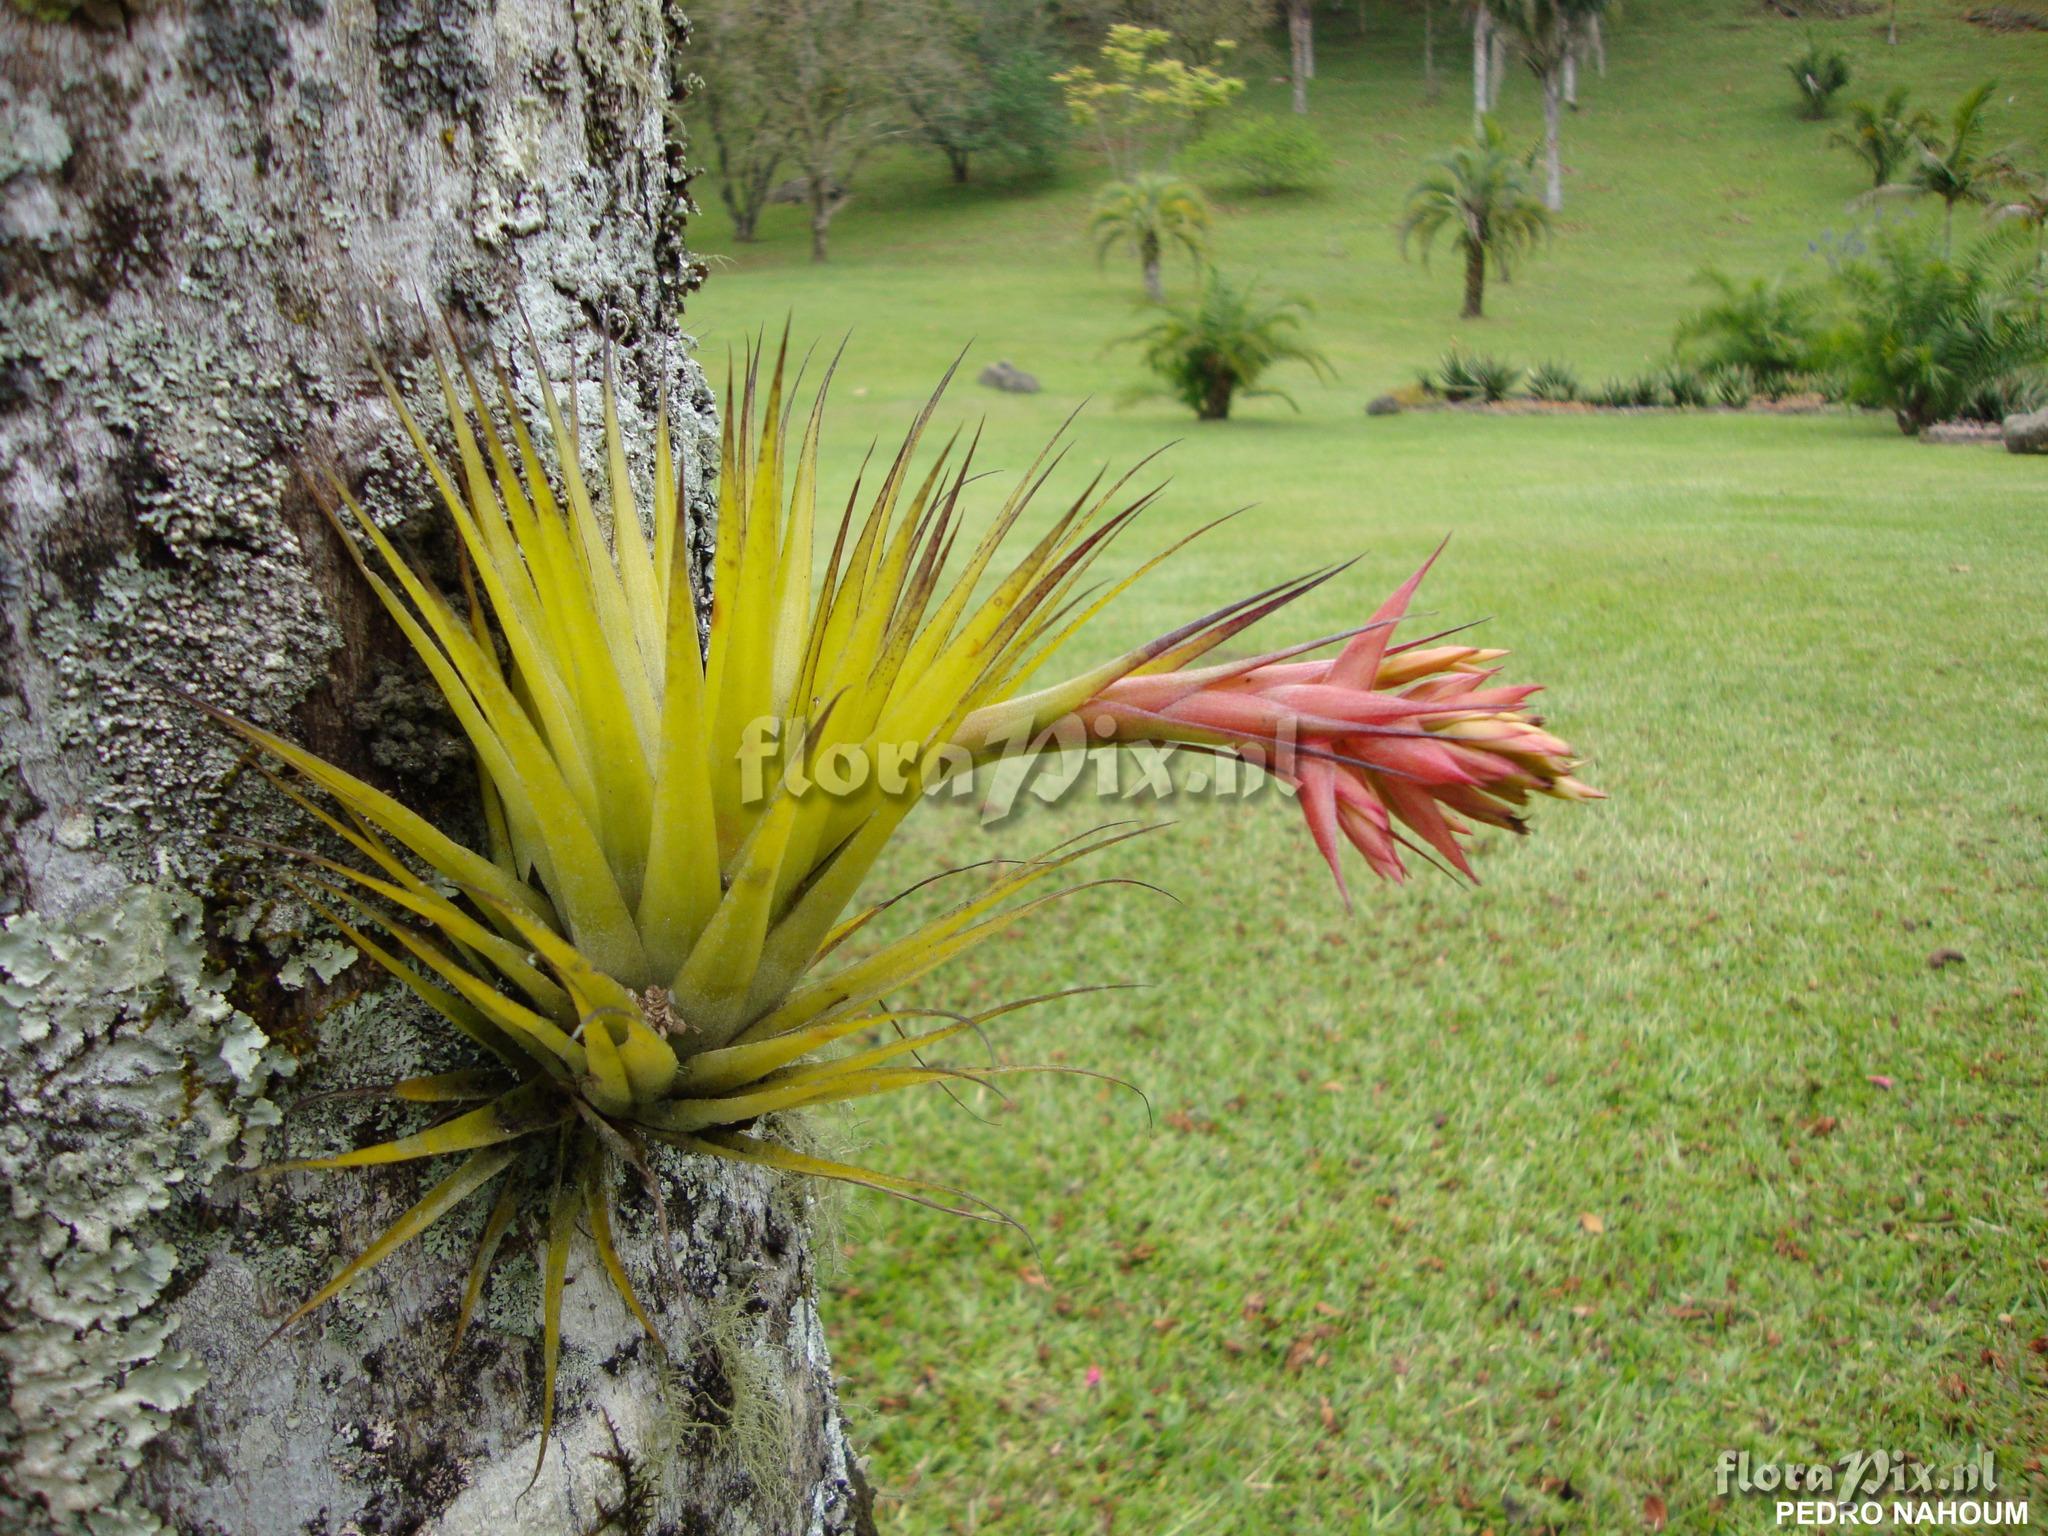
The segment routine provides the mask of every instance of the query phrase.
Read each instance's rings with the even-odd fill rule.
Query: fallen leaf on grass
[[[1600,1215],[1590,1212],[1580,1213],[1578,1223],[1583,1232],[1594,1235],[1604,1234],[1606,1230],[1604,1220]]]
[[[1927,967],[1934,970],[1941,970],[1953,965],[1965,963],[1966,957],[1961,951],[1950,948],[1939,948],[1930,953],[1927,959]]]
[[[1664,1499],[1654,1494],[1645,1497],[1643,1504],[1643,1513],[1646,1526],[1652,1531],[1662,1531],[1668,1522],[1668,1509]]]

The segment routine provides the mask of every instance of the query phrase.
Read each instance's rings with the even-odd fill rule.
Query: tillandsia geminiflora
[[[985,862],[972,895],[902,937],[844,948],[889,902],[854,908],[863,883],[910,810],[938,780],[1077,713],[1119,743],[1171,743],[1255,760],[1295,785],[1317,844],[1336,872],[1342,832],[1379,874],[1400,878],[1403,826],[1463,871],[1465,819],[1513,828],[1530,793],[1585,798],[1568,750],[1525,711],[1529,688],[1493,686],[1497,652],[1442,640],[1391,644],[1422,571],[1358,630],[1246,660],[1195,668],[1209,652],[1336,573],[1324,570],[1234,602],[1060,684],[1024,691],[1048,660],[1172,548],[1093,595],[1076,591],[1091,565],[1152,498],[1097,478],[1019,558],[997,559],[1056,460],[1050,444],[971,542],[961,543],[973,445],[911,470],[940,392],[916,416],[863,516],[849,496],[820,582],[813,577],[818,448],[829,368],[791,456],[783,347],[762,391],[756,357],[726,396],[708,639],[689,577],[680,477],[664,409],[654,431],[651,521],[642,523],[605,367],[600,484],[586,482],[577,416],[564,414],[536,358],[545,423],[524,420],[503,361],[492,359],[501,414],[464,359],[435,360],[455,465],[444,462],[382,368],[377,373],[459,535],[463,593],[453,601],[406,559],[337,479],[323,504],[364,579],[422,660],[476,752],[489,850],[464,847],[389,795],[271,732],[219,717],[279,767],[272,781],[362,860],[303,855],[308,903],[468,1040],[474,1065],[392,1085],[399,1100],[458,1106],[451,1119],[393,1141],[291,1165],[331,1170],[449,1155],[463,1160],[285,1321],[295,1324],[494,1180],[500,1183],[459,1304],[456,1340],[467,1330],[500,1243],[529,1198],[544,1206],[542,1456],[551,1430],[566,1261],[580,1222],[628,1309],[661,1345],[613,1244],[613,1181],[622,1167],[647,1178],[649,1143],[850,1182],[984,1219],[1008,1219],[940,1185],[809,1155],[760,1135],[762,1116],[910,1087],[1035,1068],[933,1066],[929,1052],[1041,997],[963,1015],[891,1001],[914,983],[1075,889],[1055,877],[1130,832],[1115,829],[1027,860]],[[878,763],[844,794],[816,792],[821,761]],[[764,749],[773,761],[764,793],[748,792]]]

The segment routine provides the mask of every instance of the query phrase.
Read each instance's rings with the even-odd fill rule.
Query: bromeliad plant
[[[993,866],[978,890],[913,931],[849,960],[844,947],[888,902],[849,911],[885,846],[929,786],[1023,731],[1027,740],[1071,711],[1115,720],[1115,737],[1259,757],[1299,787],[1310,827],[1334,870],[1341,832],[1379,873],[1399,878],[1403,826],[1461,870],[1464,820],[1511,827],[1529,793],[1582,797],[1567,749],[1526,714],[1527,689],[1493,685],[1494,650],[1390,642],[1421,572],[1329,661],[1304,660],[1314,645],[1190,671],[1208,652],[1335,573],[1325,571],[1237,601],[1061,684],[1024,691],[1053,655],[1164,554],[1091,596],[1079,586],[1103,551],[1151,499],[1097,481],[1016,557],[1002,551],[1050,470],[1043,454],[977,537],[962,540],[969,458],[949,444],[920,478],[912,465],[938,396],[917,416],[862,516],[849,498],[819,582],[812,582],[823,385],[793,448],[781,358],[762,392],[753,364],[724,422],[713,594],[707,618],[691,588],[676,457],[664,411],[655,433],[651,508],[636,503],[607,367],[597,483],[584,477],[582,427],[537,373],[545,423],[527,424],[502,365],[491,393],[465,364],[436,364],[455,460],[443,461],[387,376],[380,375],[458,534],[464,567],[460,600],[435,588],[336,482],[335,531],[430,673],[476,751],[489,847],[467,848],[384,792],[270,732],[221,717],[279,768],[274,781],[359,860],[304,855],[308,902],[470,1042],[474,1065],[393,1085],[398,1099],[457,1107],[448,1120],[396,1140],[295,1165],[335,1170],[447,1155],[463,1161],[286,1320],[298,1322],[477,1192],[499,1185],[458,1311],[459,1342],[504,1237],[527,1201],[544,1206],[542,1454],[551,1422],[566,1264],[580,1222],[629,1310],[661,1342],[612,1242],[614,1181],[621,1165],[650,1182],[649,1144],[862,1185],[980,1219],[1007,1219],[938,1185],[798,1152],[762,1134],[763,1116],[910,1087],[1033,1069],[933,1066],[927,1053],[1039,997],[964,1016],[897,1003],[905,988],[1076,889],[1056,877],[1124,833]],[[820,764],[876,767],[821,793]]]

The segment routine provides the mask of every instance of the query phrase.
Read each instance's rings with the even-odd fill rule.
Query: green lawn
[[[1702,258],[1745,271],[1795,266],[1822,232],[1850,228],[1855,166],[1791,113],[1781,59],[1802,35],[1749,0],[1632,0],[1569,133],[1566,227],[1479,327],[1456,324],[1456,272],[1401,265],[1387,227],[1418,159],[1458,129],[1463,81],[1447,44],[1443,100],[1425,104],[1413,39],[1326,25],[1315,114],[1344,168],[1330,197],[1229,209],[1223,258],[1311,296],[1340,377],[1203,428],[1162,402],[1089,409],[1053,493],[1175,438],[1167,496],[1128,536],[1125,561],[1243,501],[1259,505],[1132,592],[1092,642],[1100,652],[1334,557],[1365,559],[1272,626],[1275,642],[1357,622],[1447,532],[1454,536],[1420,606],[1514,649],[1513,676],[1544,681],[1551,725],[1587,752],[1603,805],[1540,805],[1533,839],[1483,843],[1477,891],[1425,871],[1401,890],[1367,885],[1347,917],[1288,801],[1062,802],[981,830],[970,803],[924,809],[889,873],[893,885],[988,851],[1024,852],[1128,814],[1178,824],[1106,855],[1100,868],[1166,886],[1181,904],[1127,889],[1085,895],[953,974],[928,1000],[958,1007],[1099,979],[1150,983],[1006,1020],[993,1046],[1006,1058],[1094,1066],[1139,1082],[1154,1105],[1081,1077],[1021,1080],[1013,1103],[907,1096],[820,1127],[876,1164],[959,1182],[1019,1216],[1038,1245],[866,1195],[847,1207],[825,1311],[892,1532],[1575,1531],[1776,1529],[1767,1496],[1716,1496],[1720,1451],[1808,1461],[1878,1446],[1959,1462],[1982,1444],[2043,1519],[2048,1414],[2048,1186],[2041,1031],[2048,986],[2048,486],[2039,461],[1905,441],[1879,416],[1362,417],[1362,404],[1460,336],[1525,359],[1558,354],[1595,377],[1658,352]],[[1135,324],[1136,271],[1096,272],[1079,231],[1088,173],[1039,192],[955,191],[934,159],[883,162],[834,230],[834,263],[814,269],[786,210],[691,303],[708,354],[791,311],[800,335],[854,326],[829,441],[828,492],[969,340],[968,369],[1006,355],[1048,384],[1029,399],[958,385],[942,423],[987,416],[983,460],[1013,471],[1084,395],[1114,396],[1133,374],[1104,343]],[[1932,103],[1995,71],[2013,94],[2002,129],[2040,145],[2048,125],[2048,33],[1999,38],[1962,24],[1960,0],[1907,0],[1905,47],[1887,51],[1875,17],[1831,25],[1867,85],[1911,78]],[[1517,79],[1508,118],[1529,131],[1534,92]],[[721,251],[723,220],[707,212],[696,240]]]

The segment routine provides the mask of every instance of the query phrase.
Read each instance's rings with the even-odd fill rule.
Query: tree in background
[[[1291,93],[1293,112],[1304,115],[1308,112],[1308,82],[1315,74],[1312,0],[1287,0],[1286,12],[1289,40]]]
[[[721,82],[706,98],[721,197],[733,215],[738,239],[751,240],[763,205],[773,201],[800,200],[807,206],[814,262],[828,259],[828,225],[848,200],[853,175],[865,156],[898,128],[903,15],[875,0],[705,0],[691,6],[703,74]],[[799,176],[787,193],[774,182],[777,169],[793,165]]]
[[[1901,85],[1890,90],[1881,102],[1859,101],[1850,104],[1848,126],[1835,132],[1834,141],[1851,150],[1871,170],[1873,188],[1882,188],[1895,183],[1898,172],[1913,159],[1923,138],[1938,126],[1929,111],[1909,106],[1909,89]]]
[[[993,156],[1030,175],[1051,170],[1065,133],[1065,116],[1058,87],[1051,80],[1057,66],[1048,7],[1016,0],[929,0],[906,10],[900,79],[903,105],[918,133],[943,153],[956,183],[966,182],[974,158]]]
[[[735,240],[750,243],[789,150],[778,103],[769,83],[782,65],[776,53],[781,34],[765,24],[769,8],[765,0],[701,0],[692,5],[693,51],[715,85],[707,84],[697,93],[711,145],[718,195],[733,221]]]
[[[1405,256],[1411,239],[1420,239],[1425,263],[1438,236],[1446,232],[1466,264],[1462,318],[1481,318],[1488,262],[1504,280],[1511,276],[1512,263],[1548,235],[1551,225],[1549,213],[1529,189],[1524,163],[1509,151],[1500,125],[1492,117],[1483,118],[1479,134],[1432,162],[1432,170],[1410,190],[1398,233]]]
[[[1282,0],[1081,0],[1066,7],[1069,18],[1092,36],[1120,24],[1169,33],[1168,53],[1189,65],[1219,68],[1246,49],[1257,45],[1274,23]]]
[[[1180,244],[1198,266],[1207,254],[1210,211],[1199,190],[1190,182],[1164,173],[1146,172],[1105,186],[1097,197],[1090,224],[1099,262],[1118,246],[1128,246],[1139,258],[1147,300],[1163,303],[1162,257],[1168,244]]]
[[[1495,22],[1488,0],[1472,0],[1470,11],[1473,39],[1473,104],[1475,133],[1482,131],[1484,118],[1493,109],[1496,88],[1494,81],[1495,71],[1493,67]]]
[[[1120,24],[1111,27],[1099,51],[1100,68],[1082,64],[1052,77],[1062,90],[1072,121],[1094,133],[1115,178],[1125,181],[1144,171],[1163,171],[1206,116],[1234,100],[1244,89],[1244,80],[1224,75],[1208,64],[1189,64],[1171,54],[1172,36],[1162,29]],[[1225,55],[1236,45],[1226,40],[1219,46]]]
[[[1575,61],[1587,37],[1595,32],[1612,0],[1488,0],[1495,11],[1492,27],[1509,36],[1541,88],[1544,120],[1545,206],[1553,212],[1563,209],[1561,121],[1568,72],[1572,72],[1575,93]]]
[[[1323,378],[1332,373],[1324,355],[1299,337],[1310,306],[1298,299],[1261,299],[1253,282],[1236,282],[1213,268],[1207,271],[1196,300],[1168,308],[1153,325],[1125,340],[1143,345],[1145,363],[1171,393],[1205,421],[1227,420],[1235,395],[1289,397],[1279,390],[1259,387],[1259,381],[1276,363],[1302,361]]]
[[[1989,79],[1964,96],[1952,114],[1946,139],[1924,134],[1917,145],[1918,159],[1909,172],[1909,185],[1942,200],[1944,208],[1944,256],[1952,251],[1954,210],[1959,203],[1991,203],[1997,190],[2014,179],[2016,168],[2010,148],[1986,146],[1986,110],[1997,83]]]

